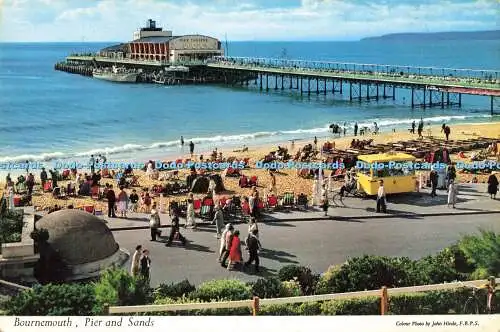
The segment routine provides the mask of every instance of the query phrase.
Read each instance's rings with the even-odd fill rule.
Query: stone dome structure
[[[49,234],[49,238],[48,243],[53,250],[57,252],[62,261],[70,268],[75,276],[74,279],[78,279],[77,275],[84,277],[96,273],[112,265],[120,265],[128,259],[128,253],[120,249],[114,238],[112,233],[103,220],[89,213],[79,210],[69,209],[52,212],[36,222],[36,228],[39,229],[43,228],[48,230]]]

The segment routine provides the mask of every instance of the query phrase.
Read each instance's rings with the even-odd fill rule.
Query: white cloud
[[[236,1],[232,0],[202,1],[164,0],[5,0],[0,30],[0,40],[17,41],[69,41],[85,39],[105,41],[116,40],[129,40],[134,30],[144,23],[147,18],[153,18],[166,28],[174,30],[174,34],[200,33],[222,38],[227,33],[229,40],[325,40],[356,39],[361,37],[396,32],[496,29],[498,4],[488,0],[452,2],[439,0],[417,4],[413,2],[323,0],[301,0],[297,6],[278,7],[279,1],[266,2],[253,0]]]

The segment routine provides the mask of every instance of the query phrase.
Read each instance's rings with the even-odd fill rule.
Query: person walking
[[[112,218],[116,218],[115,209],[116,196],[114,190],[113,192],[113,187],[114,186],[110,185],[109,189],[106,195],[106,197],[108,201],[108,217]]]
[[[449,136],[451,132],[451,130],[449,126],[445,126],[444,130],[445,138],[446,136],[446,141],[450,140],[449,139]]]
[[[419,138],[423,138],[423,135],[422,134],[424,126],[423,119],[421,118],[420,122],[419,122],[417,130]]]
[[[179,218],[177,212],[178,211],[176,211],[173,216],[171,222],[171,229],[169,237],[165,245],[165,246],[169,246],[172,244],[173,240],[177,238],[181,242],[183,246],[185,246],[187,241],[186,239],[180,232]]]
[[[221,246],[220,250],[219,261],[222,267],[226,267],[226,260],[227,260],[229,256],[229,252],[231,244],[230,241],[231,241],[234,229],[233,225],[231,223],[227,223],[225,231],[222,233],[221,240]]]
[[[328,214],[329,201],[328,200],[328,192],[325,187],[325,185],[323,185],[321,191],[321,204],[324,214],[324,216],[327,216]]]
[[[134,276],[138,276],[139,273],[140,261],[142,253],[142,245],[137,245],[134,252],[131,263],[131,275]]]
[[[45,184],[46,183],[48,179],[47,173],[45,169],[46,168],[42,168],[42,170],[40,174],[41,184],[42,188],[42,192],[44,190]]]
[[[120,192],[118,195],[117,204],[117,208],[121,218],[127,218],[126,212],[127,212],[128,199],[129,199],[127,194],[124,190],[124,188],[122,185],[120,188]]]
[[[270,185],[269,190],[271,194],[276,195],[277,195],[276,181],[276,177],[272,171],[270,169],[269,171],[270,181]]]
[[[455,183],[455,181],[451,180],[448,187],[448,199],[447,203],[449,208],[451,204],[454,209],[456,202],[458,193],[458,189]]]
[[[194,151],[194,144],[191,140],[189,144],[190,152],[191,157],[193,157]]]
[[[149,256],[149,250],[145,249],[144,249],[142,253],[142,255],[140,259],[140,274],[143,279],[149,283],[150,279],[151,260]]]
[[[357,136],[358,130],[358,126],[357,121],[354,126],[354,136]]]
[[[240,233],[239,230],[235,230],[232,236],[231,237],[230,243],[231,243],[229,251],[229,260],[227,265],[227,269],[229,270],[233,270],[234,269],[240,265],[242,261],[241,242],[239,237]]]
[[[244,266],[246,267],[250,266],[254,261],[255,263],[255,271],[256,273],[260,272],[259,267],[260,267],[259,252],[260,251],[262,247],[258,237],[258,231],[257,229],[253,229],[249,236],[247,240],[247,248],[249,252],[249,258],[247,262],[245,262]]]
[[[220,206],[216,204],[215,209],[215,213],[214,217],[213,222],[216,226],[217,232],[216,237],[219,239],[221,236],[224,230],[224,217],[223,212]]]
[[[412,121],[411,129],[411,133],[414,134],[415,134],[415,130],[416,126],[415,120]]]
[[[317,146],[318,140],[316,136],[314,138],[314,142],[315,150],[317,150]]]
[[[181,135],[180,140],[181,147],[184,147],[184,142],[185,144],[183,136],[182,137]]]
[[[433,197],[437,196],[436,191],[438,184],[438,174],[436,170],[431,170],[429,177],[430,177],[431,188],[432,188],[430,196]]]
[[[91,155],[89,162],[91,171],[91,174],[94,174],[95,170],[95,167],[96,161],[94,157],[94,155]]]
[[[448,187],[450,182],[456,180],[456,170],[453,164],[450,164],[447,169],[447,187]]]
[[[194,203],[192,199],[188,199],[187,203],[186,222],[185,227],[188,228],[196,229],[195,212],[194,207]]]
[[[34,188],[35,182],[34,175],[32,173],[28,173],[30,174],[27,176],[26,184],[28,192],[28,195],[31,196],[33,191],[33,186]]]
[[[159,231],[160,223],[160,217],[158,212],[156,208],[157,207],[156,203],[153,203],[150,216],[150,223],[151,241],[156,241],[157,237],[161,235],[161,231]]]
[[[492,172],[488,179],[487,184],[488,182],[488,193],[490,194],[490,198],[492,199],[496,199],[496,195],[498,191],[499,182],[496,176],[496,172]]]
[[[376,206],[376,212],[379,213],[381,212],[386,213],[386,195],[385,191],[384,184],[383,180],[380,180],[379,183],[379,187],[377,195]]]

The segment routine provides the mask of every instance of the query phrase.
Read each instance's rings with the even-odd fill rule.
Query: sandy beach
[[[260,160],[272,150],[276,150],[277,146],[286,147],[292,155],[300,148],[306,144],[313,142],[313,137],[307,140],[296,140],[292,149],[290,140],[283,143],[263,146],[248,145],[248,152],[235,152],[231,149],[217,149],[223,153],[223,157],[236,157],[236,159],[250,158],[250,168],[246,168],[241,172],[248,176],[258,176],[258,189],[263,195],[270,185],[270,178],[265,169],[255,169],[255,162]],[[34,173],[37,184],[33,198],[33,204],[41,210],[56,205],[65,207],[71,204],[76,207],[87,205],[94,205],[98,209],[105,211],[107,202],[93,200],[89,197],[82,197],[62,199],[54,199],[50,193],[42,193],[39,184],[39,173]],[[484,137],[500,139],[500,123],[474,123],[475,124],[452,125],[451,130],[450,140]],[[278,195],[285,192],[304,193],[311,196],[313,180],[298,177],[296,170],[284,169],[276,175]],[[377,135],[358,136],[359,140],[373,138],[375,144],[417,139],[417,134],[412,134],[406,130],[394,132],[383,132]],[[228,178],[223,179],[226,192],[219,194],[223,196],[242,195],[247,195],[250,189],[243,189],[238,187],[238,178]],[[337,137],[330,134],[330,137],[318,137],[318,147],[327,141],[334,142],[337,149],[347,149],[354,136]],[[164,181],[148,179],[144,171],[134,171],[134,174],[139,176],[140,187],[136,187],[137,191],[141,192],[142,188],[150,188],[154,185],[164,184]],[[440,138],[445,138],[439,126],[430,127],[426,126],[423,133],[424,137],[430,135]],[[164,203],[174,200],[181,201],[185,199],[185,195],[168,196]],[[463,182],[469,182],[472,175],[459,173],[459,180]],[[200,154],[208,157],[212,151],[204,151],[200,152],[195,150],[197,161]],[[103,179],[100,184],[111,183],[116,189],[116,182],[112,179]],[[184,180],[189,170],[181,170],[179,174],[180,180]],[[4,190],[5,178],[1,178],[0,195]],[[179,159],[190,158],[189,154],[179,155]],[[59,181],[59,186],[66,186],[67,181]],[[480,176],[478,181],[482,182],[486,180],[486,176]],[[163,161],[171,161],[177,158],[167,158]],[[465,156],[469,156],[472,152],[467,152]],[[331,171],[327,171],[325,175],[329,175]],[[452,155],[453,160],[457,155]],[[126,191],[131,193],[131,188]],[[154,199],[159,203],[159,198]]]

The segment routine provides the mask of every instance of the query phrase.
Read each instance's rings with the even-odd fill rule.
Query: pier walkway
[[[214,68],[240,70],[278,75],[288,75],[351,81],[361,81],[365,83],[372,83],[396,85],[400,87],[425,86],[429,89],[446,92],[450,90],[460,88],[460,93],[489,96],[500,96],[500,72],[495,70],[483,70],[425,67],[400,66],[394,65],[365,64],[317,61],[235,57],[220,57],[208,62],[206,66]]]

